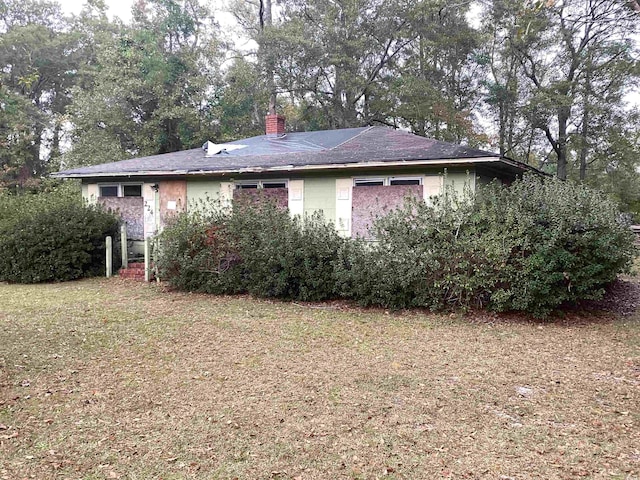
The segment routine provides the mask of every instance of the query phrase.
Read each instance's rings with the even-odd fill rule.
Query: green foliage
[[[23,283],[33,283],[53,281],[65,281],[104,273],[104,242],[107,235],[115,236],[118,229],[118,221],[112,214],[104,212],[99,207],[84,205],[74,185],[56,187],[44,193],[14,195],[0,194],[0,281]]]
[[[326,223],[321,215],[317,214],[304,218],[291,218],[287,211],[277,207],[269,201],[260,201],[256,203],[235,203],[232,209],[225,210],[217,205],[205,213],[201,211],[182,215],[170,226],[164,230],[161,236],[162,247],[158,263],[161,277],[176,288],[213,293],[234,293],[247,292],[258,296],[315,301],[336,297],[333,262],[344,240],[338,236],[333,225]]]
[[[407,201],[403,207],[386,215],[375,222],[373,229],[376,242],[371,245],[356,244],[341,252],[339,274],[342,281],[342,291],[348,297],[356,300],[363,305],[377,305],[393,308],[425,307],[435,310],[481,306],[486,303],[491,286],[494,272],[484,256],[484,239],[474,234],[475,207],[470,191],[461,196],[449,187],[444,194],[428,203],[412,199]]]
[[[630,266],[634,253],[634,236],[622,221],[615,204],[603,195],[580,185],[535,177],[528,177],[507,187],[496,183],[484,187],[475,195],[468,191],[462,195],[451,189],[429,203],[409,199],[405,206],[377,220],[374,226],[375,243],[359,239],[343,239],[319,216],[291,219],[287,211],[266,202],[236,204],[228,210],[218,208],[206,215],[199,213],[185,214],[162,234],[161,276],[176,288],[216,293],[248,292],[258,296],[306,300],[320,300],[337,297],[350,298],[365,306],[376,305],[395,309],[420,307],[439,310],[485,307],[498,311],[517,310],[543,317],[565,303],[598,298],[603,294],[603,287]]]
[[[477,215],[481,223],[478,233],[487,239],[487,252],[494,265],[499,268],[499,279],[491,294],[491,306],[497,310],[521,310],[543,315],[562,304],[583,299],[595,299],[602,296],[604,286],[615,279],[618,273],[629,268],[634,255],[634,238],[628,227],[622,220],[616,205],[604,195],[581,185],[553,180],[543,180],[532,177],[516,183],[507,189],[493,185],[484,190],[477,203]]]
[[[286,210],[273,207],[269,202],[261,202],[256,205],[246,204],[235,204],[230,223],[230,230],[236,239],[238,252],[242,260],[241,269],[242,280],[248,292],[259,296],[274,297],[311,301],[324,300],[335,296],[332,261],[335,257],[343,240],[339,237],[332,224],[327,224],[319,213],[302,219],[298,217],[292,219]]]
[[[601,194],[580,185],[530,176],[507,187],[494,183],[481,189],[472,201],[461,201],[449,193],[433,204],[411,203],[381,219],[374,225],[378,242],[368,249],[363,246],[350,247],[341,257],[344,293],[365,305],[379,305],[396,308],[423,307],[434,309],[486,306],[497,311],[520,310],[542,317],[564,303],[599,298],[603,293],[603,287],[629,266],[634,253],[633,236],[621,220],[616,205]]]
[[[235,293],[242,291],[239,281],[238,259],[234,244],[231,240],[228,227],[230,214],[217,204],[205,210],[197,210],[177,216],[170,225],[166,226],[161,235],[161,248],[159,252],[157,265],[161,277],[174,287],[183,290],[218,294]]]

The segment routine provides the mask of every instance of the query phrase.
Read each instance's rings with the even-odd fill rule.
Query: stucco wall
[[[159,204],[161,224],[166,225],[170,218],[180,212],[185,211],[187,204],[187,182],[184,180],[168,180],[159,182],[159,192],[160,206]]]
[[[353,187],[352,192],[352,236],[360,236],[365,238],[369,238],[368,231],[376,218],[385,214],[402,206],[406,197],[411,196],[423,199],[423,185],[403,185],[401,186],[367,186]]]
[[[475,171],[447,171],[444,178],[444,182],[445,188],[453,188],[457,195],[461,196],[464,195],[466,189],[468,188],[470,192],[474,192],[476,188],[475,175]]]
[[[143,201],[143,197],[99,197],[97,202],[106,208],[117,213],[122,219],[126,226],[128,239],[133,240],[140,240],[144,239]]]

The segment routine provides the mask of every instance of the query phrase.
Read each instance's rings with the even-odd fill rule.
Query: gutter
[[[111,177],[133,177],[150,176],[155,177],[178,176],[221,176],[233,174],[281,172],[311,172],[325,170],[333,171],[337,170],[388,167],[424,166],[459,165],[471,165],[479,163],[503,163],[522,171],[527,170],[539,173],[535,168],[507,158],[491,157],[478,157],[470,159],[411,160],[393,161],[380,161],[360,163],[332,164],[306,165],[299,166],[289,165],[270,167],[248,167],[230,170],[188,170],[158,171],[150,170],[146,171],[126,172],[70,173],[59,172],[50,175],[55,178],[88,178]]]

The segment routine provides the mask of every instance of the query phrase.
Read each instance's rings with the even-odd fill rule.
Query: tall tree
[[[208,91],[217,74],[218,51],[215,34],[216,26],[212,12],[195,0],[151,0],[136,5],[131,26],[122,26],[116,36],[97,48],[97,63],[89,68],[87,75],[92,80],[86,89],[75,89],[74,101],[69,110],[74,119],[74,148],[64,157],[68,164],[81,164],[111,161],[126,157],[170,152],[199,145],[208,138],[206,119]]]
[[[592,90],[585,85],[608,72],[616,71],[617,79],[629,80],[634,60],[632,53],[636,47],[632,39],[637,30],[638,24],[631,10],[618,0],[559,0],[547,2],[541,1],[519,7],[516,15],[518,22],[509,40],[531,89],[528,105],[525,111],[532,126],[543,133],[555,159],[557,177],[567,179],[570,160],[569,144],[572,136],[580,134],[575,126],[582,115],[584,141],[588,142],[588,127],[590,104],[595,98]],[[625,82],[609,82],[609,88],[622,88]],[[609,75],[605,83],[616,79]]]
[[[410,126],[414,133],[449,141],[477,143],[479,136],[475,131],[474,110],[480,99],[479,90],[479,80],[484,72],[484,63],[478,55],[481,35],[469,25],[466,16],[468,7],[458,4],[452,5],[448,2],[414,2],[413,6],[407,10],[406,45],[401,54],[401,61],[395,64],[391,92],[395,98],[393,111],[400,125]]]
[[[7,125],[19,117],[20,136],[4,135],[0,141],[11,143],[15,148],[20,143],[18,150],[9,150],[18,153],[3,152],[2,167],[9,167],[4,180],[11,182],[39,176],[46,172],[48,162],[60,155],[60,138],[64,123],[62,118],[70,99],[70,89],[75,83],[79,64],[78,47],[78,37],[69,27],[69,20],[62,16],[59,5],[51,2],[32,0],[23,1],[3,0],[0,4],[0,81],[3,97],[7,100],[3,108],[7,116],[2,123],[4,131],[15,132],[15,128]]]

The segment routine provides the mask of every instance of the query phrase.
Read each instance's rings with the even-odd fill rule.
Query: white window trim
[[[391,185],[391,182],[395,180],[404,181],[418,181],[418,185],[422,185],[423,183],[423,177],[419,176],[391,176],[393,177],[388,177],[388,185]]]
[[[115,182],[111,183],[98,183],[98,196],[101,197],[101,191],[103,187],[117,187],[117,197],[110,197],[113,198],[124,198],[124,186],[140,186],[141,193],[140,197],[143,197],[143,183],[139,182],[124,182],[120,183]]]
[[[284,183],[285,186],[282,188],[288,188],[289,184],[289,179],[268,179],[264,180],[250,180],[234,181],[234,189],[242,189],[242,185],[256,185],[258,190],[264,188],[263,184],[266,183],[268,184],[273,183]]]
[[[385,177],[379,176],[365,176],[361,177],[353,177],[353,187],[362,186],[367,186],[365,185],[358,185],[358,182],[365,182],[382,181],[384,186],[390,186],[392,180],[417,180],[419,185],[423,185],[423,178],[420,176],[389,176]]]
[[[353,180],[353,185],[354,187],[361,186],[367,186],[365,185],[358,185],[358,182],[383,182],[383,186],[387,185],[388,179],[384,177],[375,176],[372,176],[368,177],[354,177]]]

